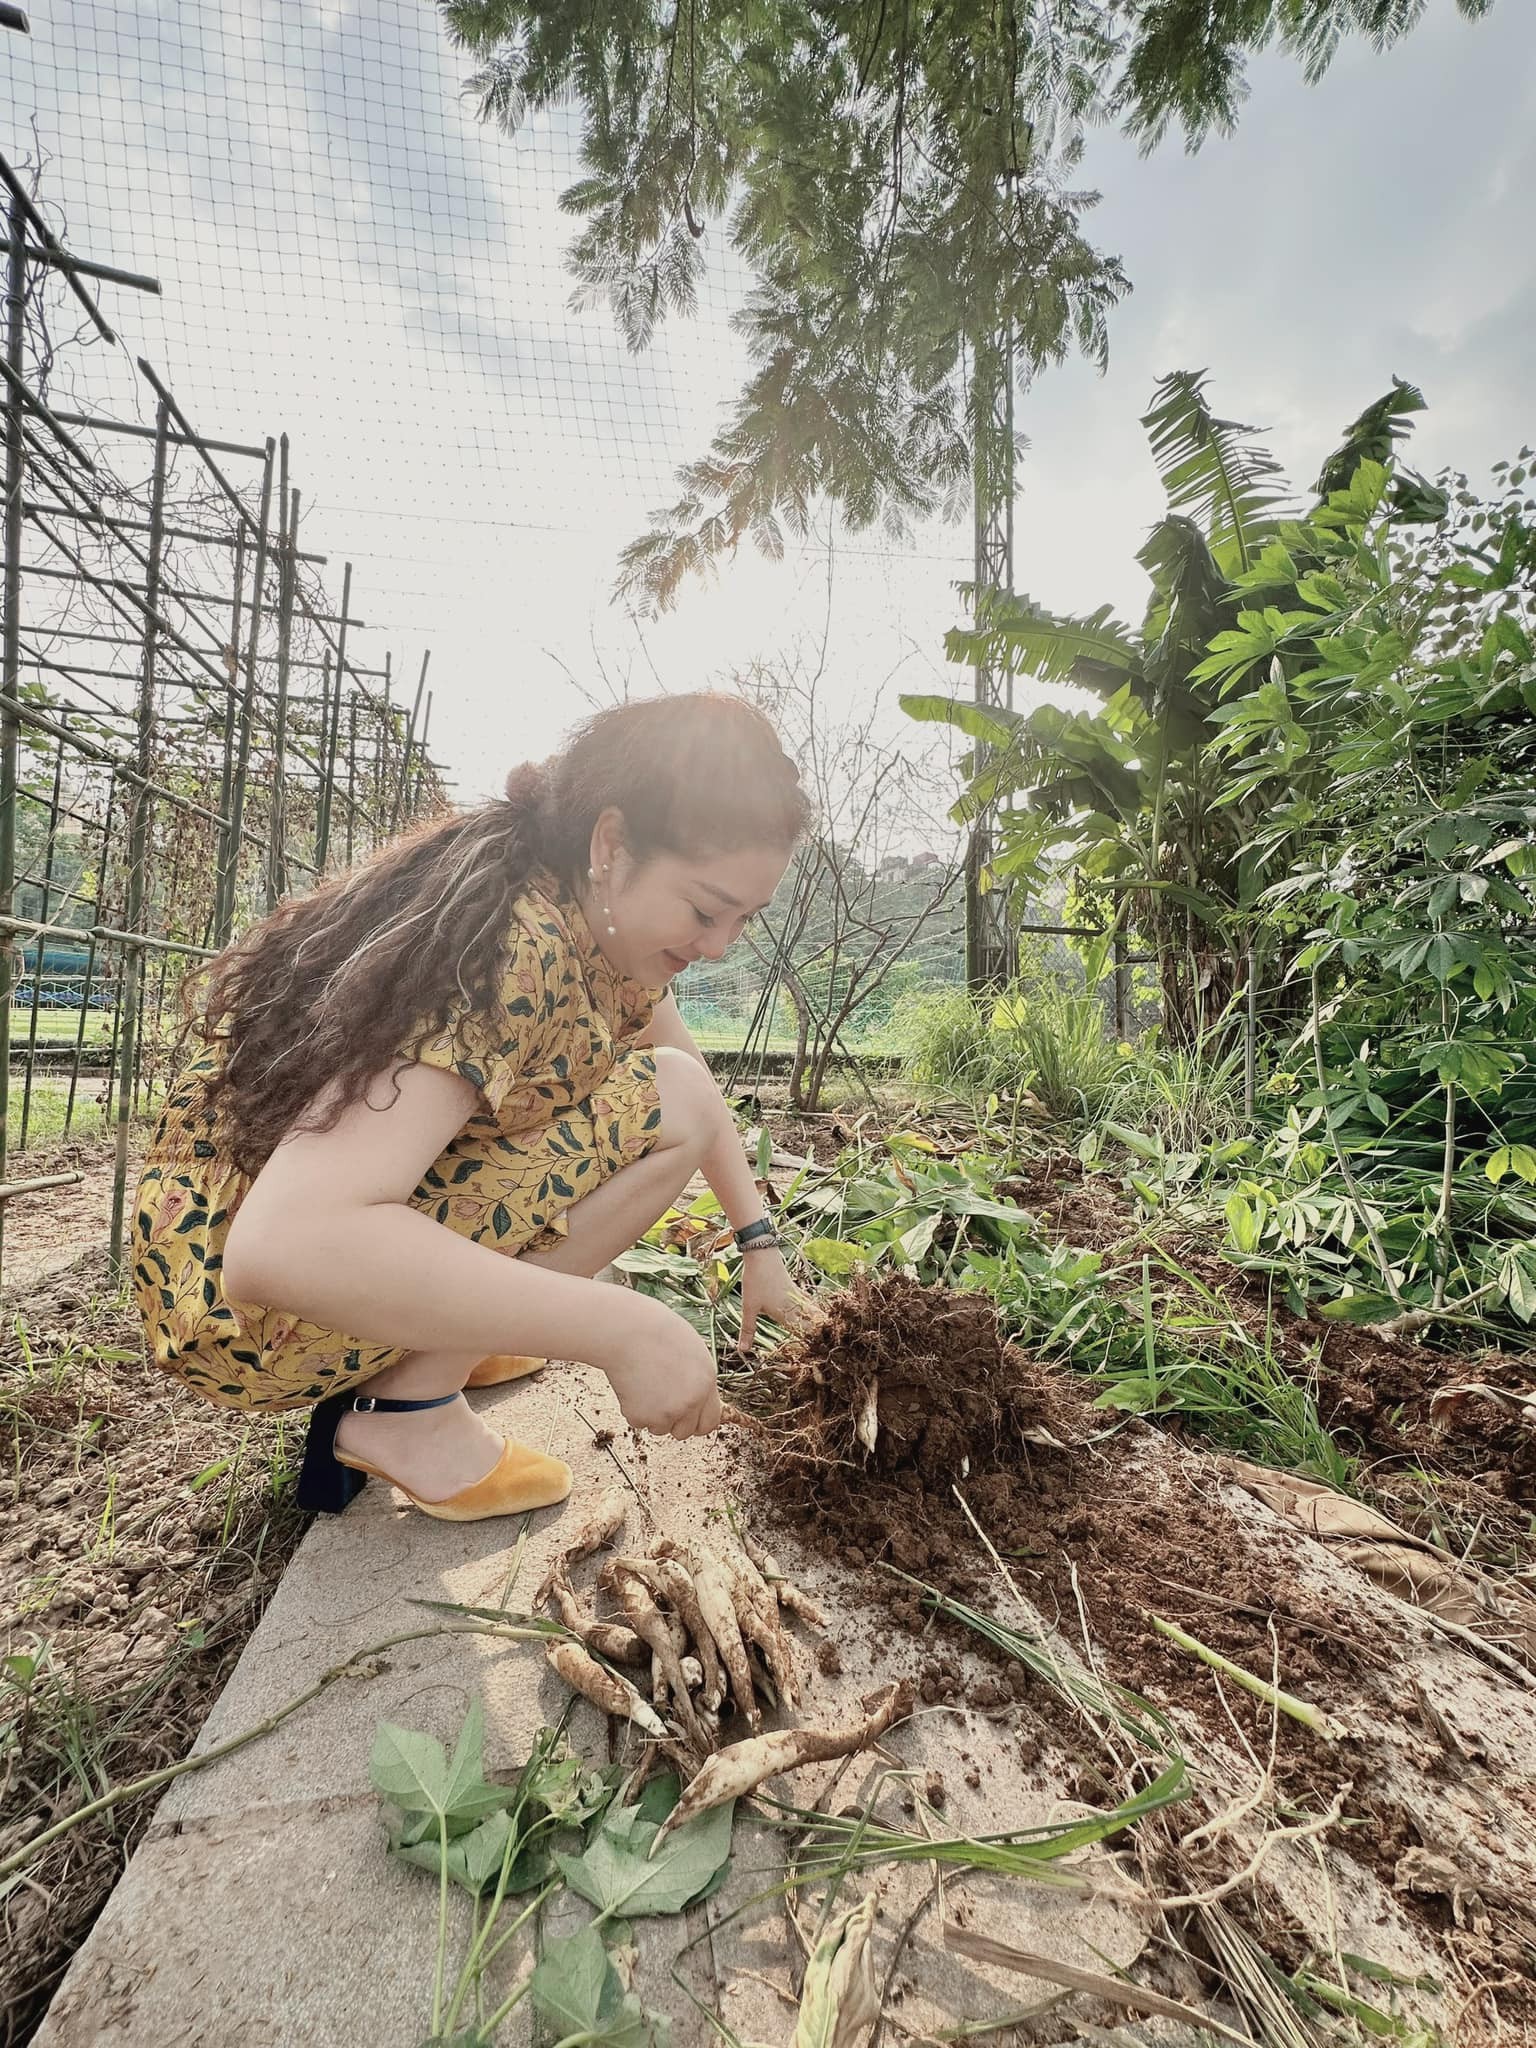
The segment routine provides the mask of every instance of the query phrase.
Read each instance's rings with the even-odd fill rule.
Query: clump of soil
[[[833,1298],[825,1320],[801,1345],[790,1368],[789,1407],[777,1424],[783,1437],[780,1455],[791,1470],[802,1473],[829,1464],[942,1493],[974,1466],[990,1466],[1053,1422],[1073,1433],[1081,1428],[1085,1403],[1051,1376],[1032,1375],[1021,1356],[1004,1345],[989,1295],[934,1290],[896,1273],[874,1278],[862,1271],[847,1289]]]
[[[1278,1652],[1281,1684],[1344,1718],[1403,1653],[1371,1618],[1333,1612],[1304,1585],[1298,1537],[1275,1522],[1249,1524],[1226,1504],[1216,1464],[1174,1447],[1153,1427],[1108,1418],[1082,1382],[1003,1343],[989,1295],[953,1294],[889,1275],[859,1278],[786,1362],[788,1408],[767,1427],[771,1504],[792,1519],[802,1540],[859,1572],[858,1592],[899,1630],[989,1655],[979,1637],[938,1625],[911,1578],[1008,1619],[996,1596],[996,1576],[957,1492],[1003,1558],[1024,1597],[1074,1645],[1088,1633],[1100,1674],[1161,1706],[1182,1708],[1215,1738],[1229,1741],[1234,1718],[1258,1752],[1274,1741],[1276,1786],[1311,1807],[1337,1780],[1355,1779],[1350,1812],[1373,1816],[1362,1843],[1387,1883],[1411,1825],[1395,1806],[1373,1801],[1368,1763],[1353,1741],[1323,1755],[1316,1737],[1287,1719],[1272,1733],[1268,1709],[1235,1686],[1218,1695],[1209,1669],[1152,1627],[1157,1614],[1247,1670],[1268,1678]],[[1010,1702],[1073,1754],[1084,1754],[1083,1726],[1055,1693],[998,1656],[999,1677],[970,1684],[969,1705],[992,1712]],[[929,1658],[924,1698],[961,1697],[960,1666]],[[860,1438],[857,1422],[873,1412],[876,1429]]]
[[[787,1362],[787,1406],[767,1423],[773,1493],[819,1548],[849,1564],[898,1567],[870,1572],[867,1585],[899,1624],[917,1633],[929,1617],[903,1572],[955,1597],[971,1600],[990,1576],[985,1553],[956,1494],[960,1493],[1030,1599],[1075,1641],[1081,1633],[1080,1595],[1113,1679],[1190,1705],[1202,1718],[1218,1716],[1207,1672],[1154,1631],[1147,1616],[1157,1612],[1236,1661],[1266,1673],[1272,1660],[1271,1625],[1279,1631],[1287,1683],[1324,1701],[1388,1654],[1367,1628],[1338,1626],[1297,1583],[1288,1532],[1266,1531],[1262,1549],[1185,1459],[1158,1455],[1157,1434],[1140,1425],[1113,1424],[1080,1381],[1004,1343],[990,1296],[924,1287],[903,1275],[859,1275]]]
[[[83,1804],[82,1777],[95,1789],[133,1780],[185,1756],[306,1526],[280,1477],[297,1462],[304,1419],[252,1416],[213,1408],[146,1364],[137,1315],[109,1283],[104,1254],[93,1253],[39,1286],[8,1295],[9,1327],[0,1343],[0,1408],[9,1472],[0,1472],[0,1632],[12,1661],[0,1683],[0,1857],[11,1853]],[[149,1820],[158,1795],[150,1792],[79,1826],[42,1850],[0,1905],[0,2043],[29,2041],[72,1954],[79,1947]]]

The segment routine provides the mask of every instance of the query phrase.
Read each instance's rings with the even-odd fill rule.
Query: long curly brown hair
[[[381,1070],[462,1012],[494,1001],[514,899],[540,869],[572,889],[587,868],[593,827],[606,808],[622,812],[625,847],[638,863],[665,852],[696,859],[757,846],[790,848],[808,820],[808,804],[770,721],[738,697],[702,693],[636,701],[602,711],[585,721],[552,760],[513,769],[502,800],[420,824],[345,874],[283,904],[212,962],[193,994],[193,1026],[223,1057],[202,1085],[236,1167],[254,1175],[289,1128],[329,1129]]]

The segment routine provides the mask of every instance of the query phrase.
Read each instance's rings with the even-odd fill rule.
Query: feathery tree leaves
[[[679,497],[624,554],[620,585],[646,606],[669,606],[681,584],[747,539],[772,558],[828,498],[850,528],[903,533],[915,519],[964,510],[975,474],[983,495],[1005,488],[1014,451],[1000,394],[1076,351],[1104,367],[1109,313],[1130,286],[1118,259],[1093,248],[1080,225],[1098,195],[1070,188],[1087,123],[1117,120],[1148,149],[1175,123],[1191,146],[1236,122],[1248,54],[1278,45],[1318,78],[1348,35],[1386,48],[1419,21],[1425,0],[1009,0],[934,0],[919,11],[903,0],[649,0],[439,0],[448,29],[478,64],[466,87],[482,117],[513,131],[535,111],[574,102],[582,112],[584,173],[561,202],[581,223],[570,254],[580,302],[607,301],[631,349],[645,348],[662,318],[694,310],[710,230],[727,234],[756,279],[739,319],[752,367],[707,453],[681,471]],[[1209,535],[1215,548],[1273,498],[1273,470],[1210,422],[1227,465],[1228,510]],[[1196,392],[1170,393],[1166,434],[1176,442]],[[1492,0],[1456,0],[1468,18],[1487,12]]]

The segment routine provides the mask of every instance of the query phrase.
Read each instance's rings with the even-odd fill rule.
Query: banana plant
[[[1211,742],[1220,735],[1222,702],[1212,650],[1221,651],[1225,678],[1238,651],[1251,669],[1288,634],[1332,616],[1332,610],[1262,603],[1261,594],[1310,572],[1338,573],[1341,557],[1361,545],[1355,523],[1335,514],[1333,500],[1363,462],[1386,460],[1423,397],[1401,381],[1359,416],[1324,466],[1311,516],[1297,509],[1273,459],[1245,425],[1215,416],[1207,399],[1205,373],[1182,371],[1161,380],[1144,422],[1169,508],[1138,555],[1153,588],[1139,632],[1101,608],[1083,616],[1061,615],[1008,592],[975,592],[976,624],[947,636],[949,658],[1084,691],[1100,702],[1083,711],[1047,704],[1016,713],[934,695],[902,698],[911,716],[952,725],[977,742],[956,816],[964,822],[992,812],[997,846],[988,880],[1023,901],[1067,867],[1100,903],[1103,934],[1089,967],[1102,966],[1115,930],[1133,928],[1159,958],[1165,1021],[1174,1042],[1192,1042],[1227,1012],[1250,946],[1266,936],[1258,899],[1267,880],[1249,852],[1275,791],[1245,779]],[[1444,501],[1431,485],[1407,471],[1389,480],[1384,517],[1394,522],[1431,517]],[[1294,781],[1286,800],[1314,800],[1304,748],[1284,759]]]

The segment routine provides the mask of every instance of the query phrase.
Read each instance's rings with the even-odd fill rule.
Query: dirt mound
[[[1427,1460],[1440,1471],[1484,1489],[1495,1511],[1500,1496],[1521,1509],[1536,1506],[1536,1358],[1490,1352],[1477,1359],[1436,1354],[1384,1341],[1366,1332],[1350,1332],[1351,1342],[1325,1344],[1318,1373],[1319,1410],[1329,1427],[1352,1434],[1377,1457]]]
[[[1077,1440],[1089,1433],[1090,1406],[1084,1397],[1004,1345],[990,1296],[925,1287],[904,1275],[860,1273],[832,1302],[825,1320],[787,1358],[787,1408],[773,1420],[781,1465],[790,1475],[819,1475],[829,1465],[943,1493],[971,1470],[989,1468],[1030,1441]]]
[[[1157,1433],[1098,1411],[1085,1384],[1003,1342],[991,1296],[924,1287],[902,1275],[861,1276],[833,1302],[826,1321],[799,1345],[788,1364],[788,1407],[767,1423],[774,1490],[822,1549],[856,1566],[888,1564],[967,1600],[988,1578],[986,1554],[965,1511],[968,1507],[1046,1617],[1078,1639],[1085,1599],[1098,1645],[1110,1651],[1120,1683],[1151,1687],[1209,1713],[1212,1693],[1203,1673],[1150,1626],[1149,1612],[1173,1619],[1223,1654],[1270,1668],[1272,1624],[1281,1630],[1287,1673],[1326,1696],[1386,1654],[1366,1630],[1337,1628],[1300,1589],[1284,1532],[1268,1533],[1260,1550],[1215,1494],[1208,1475],[1165,1455]],[[868,1587],[899,1623],[917,1632],[927,1620],[913,1589],[892,1572],[876,1570]]]
[[[925,1288],[902,1276],[861,1277],[833,1303],[826,1321],[782,1359],[785,1408],[765,1418],[769,1512],[787,1517],[801,1540],[857,1575],[849,1594],[866,1608],[873,1638],[924,1635],[923,1699],[1016,1714],[1026,1749],[1032,1727],[1085,1762],[1083,1796],[1093,1797],[1093,1770],[1080,1725],[1050,1687],[998,1654],[996,1676],[965,1681],[960,1651],[983,1653],[978,1637],[937,1623],[914,1580],[1015,1623],[976,1528],[985,1531],[1025,1600],[1109,1681],[1193,1718],[1210,1739],[1229,1743],[1236,1725],[1255,1756],[1274,1748],[1275,1793],[1309,1814],[1338,1794],[1351,1818],[1326,1839],[1373,1868],[1390,1893],[1403,1857],[1433,1844],[1391,1763],[1397,1750],[1429,1756],[1423,1728],[1402,1722],[1402,1674],[1413,1624],[1354,1595],[1352,1579],[1318,1582],[1316,1545],[1256,1507],[1229,1462],[1143,1422],[1097,1410],[1087,1384],[1004,1343],[990,1296]],[[1272,1730],[1268,1708],[1235,1685],[1216,1690],[1208,1667],[1157,1629],[1157,1616],[1242,1668],[1301,1695],[1348,1733],[1331,1744],[1289,1719]],[[1415,1896],[1408,1908],[1441,1935],[1442,1907]],[[1523,1934],[1514,1940],[1522,1970],[1528,1962]]]

